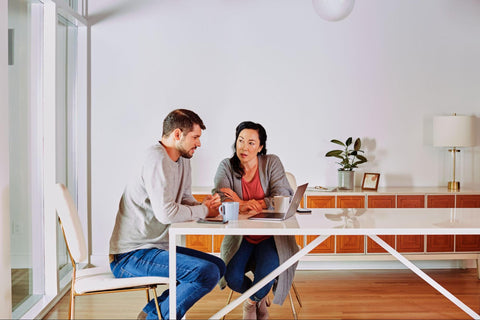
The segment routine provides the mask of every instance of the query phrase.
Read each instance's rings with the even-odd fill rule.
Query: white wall
[[[92,208],[93,255],[104,255],[108,250],[108,242],[121,192],[137,164],[142,151],[160,138],[162,119],[174,107],[186,107],[197,111],[208,126],[193,162],[193,186],[211,186],[219,160],[231,155],[235,126],[244,119],[263,123],[269,136],[267,150],[280,156],[286,169],[296,175],[298,182],[308,181],[312,185],[335,186],[337,164],[323,155],[335,146],[328,141],[334,138],[345,140],[348,136],[361,137],[369,161],[357,171],[357,183],[365,171],[381,173],[380,186],[445,186],[451,172],[448,152],[431,146],[432,115],[453,113],[480,116],[480,40],[480,0],[358,0],[352,14],[344,20],[336,23],[324,21],[317,16],[309,0],[245,0],[239,1],[199,0],[98,0],[90,2],[89,10],[92,27]],[[478,147],[462,151],[457,176],[465,187],[480,186],[480,151]]]

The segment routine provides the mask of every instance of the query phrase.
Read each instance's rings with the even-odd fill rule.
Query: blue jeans
[[[225,279],[229,287],[236,292],[243,293],[254,285],[279,266],[279,259],[273,236],[267,239],[257,244],[253,244],[244,239],[243,240],[238,250],[228,264],[225,275]],[[251,296],[250,299],[258,302],[268,294],[275,280],[273,280],[267,284]],[[253,281],[245,275],[252,261],[254,264],[254,279]]]
[[[212,255],[184,247],[177,247],[176,259],[177,287],[177,310],[176,319],[181,319],[190,307],[213,289],[225,272],[225,264],[221,259]],[[115,255],[115,259],[110,265],[113,274],[118,278],[123,278],[143,276],[154,276],[169,277],[169,251],[155,248],[150,249],[142,249]],[[169,290],[165,290],[158,299],[162,319],[170,319],[169,310]],[[158,319],[154,298],[142,309],[147,315],[147,319]]]

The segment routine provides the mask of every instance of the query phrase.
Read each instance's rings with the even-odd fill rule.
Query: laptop
[[[272,211],[263,211],[247,219],[256,220],[282,221],[294,216],[295,213],[302,199],[307,187],[308,183],[306,183],[298,187],[289,205],[288,209],[284,213]]]

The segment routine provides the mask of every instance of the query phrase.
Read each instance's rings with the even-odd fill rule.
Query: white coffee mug
[[[219,210],[220,213],[223,217],[223,221],[231,221],[238,220],[239,214],[239,202],[224,202],[220,205]]]
[[[290,201],[290,197],[286,196],[274,196],[273,203],[274,201],[274,210],[277,212],[285,213],[287,210],[289,206]]]

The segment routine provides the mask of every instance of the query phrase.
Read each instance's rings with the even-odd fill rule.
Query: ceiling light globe
[[[349,15],[352,11],[354,6],[355,0],[312,0],[313,5],[316,12],[321,18],[330,21],[338,21],[343,19]]]

